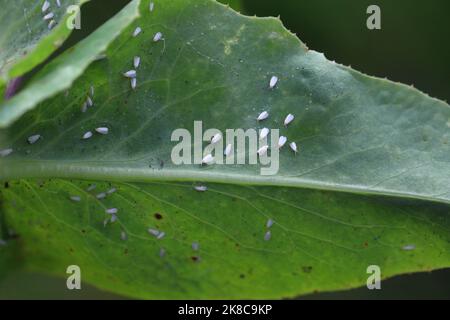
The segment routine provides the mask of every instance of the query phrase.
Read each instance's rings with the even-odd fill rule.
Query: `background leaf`
[[[279,297],[320,290],[343,288],[365,284],[367,264],[380,264],[384,276],[449,266],[448,207],[444,205],[361,196],[368,193],[448,202],[448,105],[405,86],[365,76],[324,59],[323,55],[308,50],[275,19],[258,19],[243,17],[211,1],[155,1],[155,15],[149,20],[148,1],[142,4],[142,18],[119,37],[106,53],[109,58],[92,64],[67,95],[52,99],[24,117],[5,132],[7,144],[15,149],[14,154],[2,160],[0,175],[6,179],[55,177],[112,181],[119,191],[101,202],[85,192],[87,182],[65,180],[39,181],[21,180],[4,192],[9,220],[24,232],[29,267],[61,273],[65,264],[81,263],[88,279],[102,287],[140,297]],[[255,118],[264,107],[273,115],[264,125],[278,128],[287,112],[294,112],[298,118],[283,133],[300,144],[301,152],[295,157],[288,149],[282,150],[280,174],[270,179],[261,177],[257,166],[174,167],[170,162],[170,133],[177,127],[191,128],[194,120],[203,119],[205,127],[230,128],[255,128]],[[208,193],[195,193],[189,184],[174,184],[174,180],[197,180],[257,185],[253,187],[211,184]],[[133,93],[122,73],[131,68],[132,56],[140,54],[143,62],[138,71],[138,89]],[[120,208],[119,223],[103,227],[104,209],[113,206]],[[80,141],[83,132],[106,124],[110,129],[110,135]],[[86,97],[90,83],[96,87],[95,106],[83,115],[79,110]],[[21,202],[22,211],[33,217],[33,230],[24,227],[24,221],[9,204],[12,199]],[[145,232],[149,226],[167,230],[167,237],[159,243]],[[264,242],[265,222],[272,216],[277,221],[271,241]],[[191,241],[201,241],[200,261],[192,261]],[[266,89],[272,74],[280,75],[279,86],[273,92]],[[26,145],[26,136],[41,133],[44,138],[33,146]],[[153,43],[150,39],[158,31],[164,32],[165,42]],[[143,28],[143,37],[131,38],[130,34],[138,24]],[[69,196],[76,193],[84,198],[81,203],[70,203]],[[163,245],[168,255],[162,259],[157,255]],[[97,182],[99,192],[109,189],[108,185]],[[155,184],[156,179],[171,181],[169,185]],[[129,236],[127,241],[120,240],[121,230]],[[404,245],[414,245],[415,251],[403,250]],[[333,191],[306,190],[305,187]],[[165,213],[160,220],[154,213]]]
[[[0,4],[2,8],[1,25],[6,28],[0,38],[1,49],[0,54],[0,82],[5,82],[12,78],[19,77],[32,69],[49,57],[56,49],[62,45],[64,41],[70,34],[72,30],[66,27],[66,20],[69,16],[66,12],[67,7],[72,4],[81,5],[89,0],[79,0],[73,1],[61,0],[61,7],[58,7],[53,0],[49,9],[44,14],[41,9],[44,1],[38,1],[20,0],[10,1],[2,0]],[[48,29],[48,21],[43,20],[44,15],[52,12],[55,14],[54,19],[57,24],[52,30]]]
[[[128,5],[117,15],[102,26],[95,32],[71,50],[67,51],[62,59],[50,64],[31,81],[27,88],[11,99],[0,105],[0,128],[9,125],[23,114],[33,108],[38,104],[48,98],[70,87],[74,80],[81,75],[88,65],[98,57],[107,47],[110,42],[127,26],[138,16],[138,12],[139,0],[135,0]]]

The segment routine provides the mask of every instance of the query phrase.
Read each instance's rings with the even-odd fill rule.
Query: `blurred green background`
[[[324,53],[327,58],[352,67],[364,73],[412,85],[434,97],[450,102],[450,65],[448,61],[450,57],[450,21],[447,16],[450,11],[450,1],[446,0],[416,1],[412,0],[384,0],[380,1],[354,0],[221,0],[244,14],[262,16],[280,16],[285,26],[298,36],[311,49]],[[318,293],[301,298],[306,299],[450,299],[450,269],[433,272],[399,276],[382,282],[382,290],[370,290],[363,288],[331,293]],[[0,283],[0,299],[122,299],[122,297],[100,291],[84,284],[82,291],[68,291],[65,286],[65,279],[61,279],[34,274],[17,272]],[[95,0],[85,6],[82,11],[82,30],[73,33],[64,48],[69,47],[87,35],[127,3],[127,0]],[[367,30],[366,25],[366,8],[373,3],[381,7],[381,30]]]

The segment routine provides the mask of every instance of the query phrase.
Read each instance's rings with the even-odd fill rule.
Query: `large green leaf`
[[[450,266],[450,219],[448,214],[450,171],[449,129],[450,107],[407,86],[363,75],[351,69],[326,60],[322,54],[309,50],[274,18],[264,19],[245,17],[211,0],[155,0],[154,12],[149,12],[147,0],[141,4],[141,18],[121,34],[106,51],[107,58],[93,63],[66,94],[61,94],[41,104],[3,132],[2,148],[12,147],[15,152],[0,160],[0,178],[10,181],[9,188],[2,190],[8,222],[20,232],[28,268],[64,275],[66,265],[77,264],[82,268],[84,279],[100,287],[133,296],[149,298],[234,298],[283,297],[320,290],[341,289],[365,284],[367,266],[380,265],[383,277]],[[171,133],[178,128],[192,129],[194,120],[202,120],[204,128],[280,128],[283,135],[298,143],[300,151],[296,156],[286,147],[281,150],[279,174],[262,177],[259,165],[174,165],[171,161]],[[135,92],[121,73],[131,69],[134,55],[141,57]],[[81,141],[84,132],[107,125],[110,134]],[[94,106],[85,113],[80,111],[92,84],[95,88]],[[105,209],[118,208],[119,221],[104,226]],[[264,241],[265,223],[270,218],[275,220],[270,241]],[[191,188],[194,181],[208,182],[209,190],[201,194]],[[148,227],[166,231],[166,237],[158,240],[147,233]],[[48,69],[70,63],[70,54],[57,59]],[[272,115],[265,122],[257,123],[255,118],[264,109]],[[99,201],[94,195],[116,187],[116,192]],[[281,124],[289,112],[297,118],[285,129]],[[42,139],[30,146],[26,139],[33,134],[42,134]],[[277,88],[268,90],[271,75],[280,77]],[[155,32],[163,32],[165,41],[152,42]],[[139,25],[144,31],[134,39],[130,34]],[[192,250],[191,243],[199,241],[200,251]],[[85,191],[90,183],[98,185],[94,191]],[[70,196],[79,196],[81,201],[72,202]],[[164,257],[159,256],[160,247],[167,251]],[[128,240],[120,239],[123,230]]]
[[[80,43],[74,48],[65,53],[63,58],[50,65],[41,73],[31,81],[25,89],[11,99],[0,105],[0,128],[9,125],[23,114],[33,108],[41,102],[70,87],[74,80],[80,76],[90,63],[97,59],[107,47],[118,35],[121,31],[137,18],[138,14],[138,10],[139,0],[134,0],[113,18],[99,28],[96,32]]]
[[[21,76],[42,62],[52,54],[56,49],[62,45],[64,41],[70,34],[72,30],[66,26],[66,22],[73,12],[65,12],[70,5],[76,5],[80,6],[89,0],[78,0],[74,1],[60,0],[61,7],[57,6],[55,1],[49,1],[50,7],[44,12],[42,12],[44,1],[17,0],[13,1],[2,0],[0,3],[2,10],[0,21],[3,28],[0,38],[0,82],[5,82],[15,77]],[[50,20],[43,20],[44,15],[53,13],[56,24],[51,30],[48,26]]]

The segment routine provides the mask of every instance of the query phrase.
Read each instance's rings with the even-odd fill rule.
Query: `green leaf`
[[[76,78],[78,78],[84,71],[107,47],[120,33],[127,26],[138,17],[138,12],[139,0],[134,0],[113,18],[102,26],[95,32],[72,49],[67,51],[61,58],[49,65],[31,81],[27,88],[9,100],[0,105],[0,128],[8,126],[26,112],[32,109],[46,99],[70,87]]]
[[[54,1],[51,1],[51,6],[45,13],[41,12],[44,1],[39,1],[19,0],[11,1],[1,0],[0,4],[2,8],[2,14],[0,20],[0,24],[5,28],[0,37],[0,42],[2,49],[0,52],[0,82],[5,82],[13,78],[18,77],[31,70],[46,59],[59,47],[60,47],[70,34],[72,30],[65,25],[71,14],[66,12],[69,5],[74,4],[80,6],[89,0],[81,0],[73,1],[61,0],[61,7],[57,6]],[[54,12],[55,27],[50,30],[47,23],[51,20],[44,21],[43,17],[50,12]]]
[[[363,75],[351,69],[326,60],[323,55],[308,49],[282,26],[278,19],[245,17],[211,0],[155,0],[155,10],[149,13],[147,0],[141,4],[141,18],[123,32],[106,50],[106,59],[92,63],[67,94],[61,94],[41,104],[3,132],[0,148],[14,148],[14,153],[0,160],[0,179],[9,180],[10,188],[2,190],[7,216],[22,238],[29,269],[64,275],[67,265],[78,264],[85,280],[102,288],[136,297],[149,298],[282,298],[315,291],[334,290],[365,285],[368,265],[379,265],[383,276],[450,267],[450,217],[448,213],[450,196],[449,106],[410,87]],[[280,170],[275,176],[260,175],[261,165],[173,165],[171,133],[178,128],[193,130],[194,120],[203,120],[203,128],[273,128],[297,143],[300,150],[296,156],[286,145],[280,152]],[[137,70],[137,89],[133,91],[123,73],[130,69],[135,55],[141,56],[141,64]],[[84,113],[80,111],[92,84],[95,88],[94,106]],[[87,140],[80,139],[85,132],[104,126],[109,128],[109,135],[96,135]],[[104,224],[106,208],[118,208],[118,222]],[[147,232],[148,227],[166,232],[164,239],[156,239]],[[70,55],[58,58],[49,68],[70,63]],[[274,219],[269,242],[264,240],[268,218]],[[263,109],[269,111],[270,118],[258,124],[256,118]],[[198,192],[192,188],[199,181],[208,185],[208,192]],[[33,145],[27,144],[27,137],[38,133],[43,137]],[[287,128],[282,125],[288,112],[297,117]],[[272,75],[280,77],[277,86],[271,90],[267,88]],[[102,199],[95,197],[113,187],[118,190]],[[143,33],[135,38],[130,35],[136,26],[142,27]],[[163,32],[164,41],[153,42],[155,32]],[[200,251],[191,249],[192,242],[200,243]],[[86,191],[92,182],[97,185],[96,190]],[[71,195],[81,197],[79,202],[70,200]],[[165,250],[165,257],[159,257],[161,247]]]

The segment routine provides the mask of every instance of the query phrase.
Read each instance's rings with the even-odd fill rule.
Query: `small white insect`
[[[54,14],[55,13],[51,12],[47,14],[43,17],[44,22],[45,21],[50,20],[54,18]]]
[[[115,223],[113,222],[117,221],[117,216],[114,214],[112,214],[110,220],[111,223]]]
[[[100,128],[96,128],[95,131],[100,134],[105,135],[109,133],[109,129],[106,127],[98,127]]]
[[[125,231],[121,231],[121,240],[126,241],[128,237],[127,236],[126,232]]]
[[[198,185],[200,186],[194,186],[194,188],[196,191],[203,192],[207,191],[207,187],[203,185]]]
[[[154,8],[154,2],[150,2],[149,7],[149,11],[152,12],[153,12]]]
[[[89,186],[86,190],[89,192],[94,190],[96,187],[96,185],[94,184],[93,184],[89,185]]]
[[[106,209],[105,212],[108,214],[115,214],[119,211],[118,210],[117,208],[108,208],[110,209]]]
[[[222,139],[222,135],[221,133],[216,133],[212,138],[211,140],[211,144],[214,144],[218,142]]]
[[[117,190],[117,189],[113,187],[114,188],[109,189],[107,192],[107,194],[112,194],[116,192]]]
[[[137,70],[130,70],[126,72],[123,75],[126,77],[131,78],[135,78],[137,74],[136,71]]]
[[[406,251],[411,251],[415,249],[416,247],[415,245],[411,244],[407,245],[406,245],[401,248]]]
[[[227,157],[231,154],[232,148],[232,144],[228,144],[225,149],[224,151],[224,155]]]
[[[214,162],[214,158],[211,154],[207,154],[202,160],[202,164],[206,164],[206,165],[210,164]]]
[[[45,2],[44,0],[44,2],[41,9],[43,14],[45,12],[49,9],[50,5],[50,2],[46,0]]]
[[[165,249],[164,248],[160,248],[159,255],[160,257],[164,257],[166,253]]]
[[[269,88],[272,89],[275,87],[278,81],[278,77],[276,76],[272,76],[269,83]]]
[[[94,104],[92,99],[90,99],[92,98],[88,96],[86,102],[88,107],[92,107],[93,105]]]
[[[163,34],[160,32],[158,32],[154,35],[153,40],[155,42],[159,42],[157,41],[163,40]]]
[[[262,130],[261,128],[259,139],[262,140],[266,138],[269,133],[269,129],[267,128],[263,128]]]
[[[98,199],[104,199],[106,197],[106,193],[103,192],[96,195],[97,200]]]
[[[61,7],[61,3],[60,0],[56,0],[56,3],[58,7]]]
[[[139,67],[141,58],[139,56],[135,56],[133,59],[133,64],[135,69],[137,69]]]
[[[55,20],[51,20],[48,24],[48,29],[50,30],[56,25],[56,21]]]
[[[272,228],[271,227],[274,223],[273,219],[268,219],[267,224],[266,222],[266,227],[268,228]]]
[[[94,97],[95,89],[93,85],[91,85],[90,88],[90,96],[93,98]]]
[[[263,240],[268,241],[271,239],[271,231],[269,230],[265,233],[264,238],[265,239]]]
[[[262,111],[264,112],[261,112],[257,118],[257,121],[261,121],[267,119],[269,117],[269,113],[266,111]]]
[[[280,136],[278,142],[278,147],[279,149],[283,147],[287,141],[287,138],[284,136]]]
[[[81,108],[81,110],[84,114],[86,112],[88,107],[87,106],[87,102],[83,103],[83,104]]]
[[[149,228],[148,231],[148,233],[156,237],[160,234],[160,231],[155,229]]]
[[[197,242],[193,242],[192,244],[192,248],[194,251],[198,251],[199,249],[199,243]]]
[[[161,239],[165,236],[165,232],[160,232],[156,237],[157,239]]]
[[[298,152],[298,150],[297,146],[295,142],[291,142],[289,145],[292,150],[296,153]]]
[[[261,147],[260,147],[257,152],[259,156],[263,156],[267,153],[268,147],[269,149],[268,145],[266,145]]]
[[[85,139],[90,139],[93,135],[94,134],[90,131],[86,132],[83,136],[82,139],[87,140]]]
[[[290,114],[288,114],[285,119],[284,121],[284,125],[286,126],[294,120],[294,115]]]
[[[142,29],[140,27],[136,27],[136,28],[133,33],[133,35],[132,33],[133,37],[135,37],[139,35],[141,33]]]
[[[36,135],[33,135],[29,137],[28,136],[28,140],[27,138],[29,144],[33,144],[37,142],[41,137],[42,136],[38,134],[34,134]]]
[[[6,149],[0,150],[0,157],[5,157],[9,155],[13,152],[13,149],[11,148]]]
[[[80,202],[81,200],[82,199],[78,196],[70,196],[70,200],[74,201],[75,202]]]
[[[135,78],[131,78],[130,81],[130,85],[133,90],[135,90],[137,85],[137,79]]]

